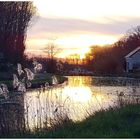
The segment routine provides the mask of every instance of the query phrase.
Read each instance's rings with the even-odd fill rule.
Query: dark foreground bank
[[[21,133],[16,134],[12,133],[9,137],[8,135],[4,136],[1,135],[1,137],[6,137],[25,138],[140,138],[140,104],[130,104],[132,105],[127,105],[123,107],[119,108],[114,108],[116,109],[111,108],[108,110],[104,111],[100,111],[91,116],[84,120],[85,121],[75,123],[69,120],[68,119],[64,120],[62,124],[54,127],[53,129],[49,130],[47,129],[37,130],[33,132],[29,132],[25,131],[21,135]]]
[[[42,84],[44,86],[47,81],[51,87],[52,83],[52,78],[53,74],[48,73],[46,74],[36,74],[35,77],[31,82],[32,83],[30,88],[40,88]],[[1,76],[0,79],[0,84],[2,84],[2,83],[7,85],[9,90],[11,91],[14,90],[13,87],[13,79],[7,79],[1,80]],[[66,77],[59,75],[55,75],[58,81],[58,84],[61,84],[68,80]]]

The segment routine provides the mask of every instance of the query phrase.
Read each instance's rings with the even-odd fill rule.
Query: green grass
[[[133,104],[129,105],[126,105],[125,107],[106,110],[107,111],[100,111],[95,113],[95,115],[92,115],[86,119],[84,121],[75,123],[71,121],[70,120],[65,122],[61,125],[55,127],[54,129],[50,130],[46,130],[44,129],[33,133],[29,132],[27,132],[21,135],[17,134],[11,136],[13,137],[32,138],[140,138],[140,106],[139,104],[131,105]]]
[[[41,132],[39,134],[40,137],[53,138],[139,138],[140,136],[140,105],[128,105],[124,107],[120,108],[122,109],[115,108],[117,109],[110,109],[106,111],[101,111],[96,113],[96,114],[91,116],[85,120],[81,122],[73,123],[71,122],[65,126],[64,126],[60,129],[59,127],[57,130],[44,133],[40,134]],[[33,135],[36,137],[38,134]]]

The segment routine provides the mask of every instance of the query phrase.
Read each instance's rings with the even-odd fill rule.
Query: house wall
[[[128,58],[126,58],[126,67],[127,73],[130,69],[131,71],[135,66],[139,66],[139,70],[140,68],[140,49],[139,51],[130,57]]]
[[[138,52],[133,55],[132,56],[131,58],[134,65],[134,63],[139,63],[140,65],[140,49]]]
[[[126,69],[127,73],[128,71],[133,69],[133,62],[131,58],[126,58]]]

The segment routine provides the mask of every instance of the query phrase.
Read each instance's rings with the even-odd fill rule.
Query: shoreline
[[[51,78],[51,74],[47,74],[49,75],[44,75],[44,77],[42,78],[37,78],[32,81],[31,82],[31,87],[30,87],[26,89],[30,89],[41,88],[41,84],[43,87],[47,81],[49,84],[49,86],[53,86]],[[7,85],[9,91],[15,91],[13,88],[13,80],[1,80],[0,83],[1,85],[2,83]],[[59,75],[56,75],[58,81],[58,85],[65,83],[64,82],[68,80],[67,77]]]

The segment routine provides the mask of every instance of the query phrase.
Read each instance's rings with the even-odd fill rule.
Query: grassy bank
[[[22,134],[16,134],[9,137],[17,137],[36,138],[140,138],[140,105],[138,104],[132,105],[126,105],[125,107],[119,108],[111,109],[104,111],[100,111],[91,116],[84,120],[85,121],[75,123],[69,120],[70,121],[65,121],[60,125],[51,130],[45,130],[45,129],[32,133],[30,132]]]
[[[46,74],[36,74],[34,80],[31,81],[32,85],[30,88],[38,88],[42,85],[43,85],[47,82],[50,84],[48,85],[52,85],[52,77],[53,75],[48,73]],[[3,83],[7,85],[10,90],[13,90],[13,81],[11,80],[0,80],[0,84]],[[56,76],[59,84],[60,84],[67,80],[67,78],[63,76],[57,75]]]

